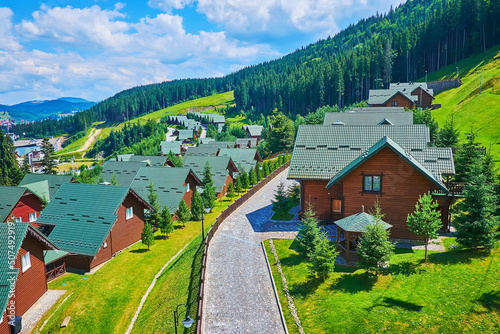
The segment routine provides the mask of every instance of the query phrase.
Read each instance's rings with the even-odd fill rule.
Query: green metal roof
[[[53,197],[62,184],[71,182],[75,180],[72,175],[59,175],[47,174],[27,173],[22,180],[18,186],[26,186],[40,197],[36,191],[32,189],[29,185],[43,181],[47,181],[49,189],[49,195],[46,199],[48,202]]]
[[[240,148],[245,148],[249,147],[251,148],[257,146],[257,138],[237,138],[236,143],[236,145],[240,146]]]
[[[186,154],[186,156],[217,156],[219,152],[219,148],[216,146],[205,145],[201,145],[197,147],[188,147]]]
[[[244,125],[243,127],[252,137],[256,136],[260,136],[262,132],[263,126],[257,125]]]
[[[429,139],[428,129],[425,125],[365,126],[311,125],[301,125],[298,130],[294,149],[289,170],[288,178],[295,179],[306,179],[329,180],[376,143],[384,136],[388,136],[404,149],[412,154],[418,151],[426,152]],[[450,159],[452,150],[448,150],[449,154]],[[434,153],[430,150],[428,154]]]
[[[369,93],[368,105],[375,105],[384,104],[393,97],[398,94],[400,94],[410,101],[410,102],[415,103],[418,101],[418,97],[411,95],[411,91],[403,88],[402,90],[396,89],[386,89],[370,90]]]
[[[171,151],[176,155],[180,155],[181,153],[181,149],[182,141],[162,141],[160,144],[162,153],[163,155],[167,155]]]
[[[379,125],[384,123],[394,125],[409,125],[413,124],[413,113],[409,111],[393,112],[377,111],[375,107],[371,111],[361,112],[330,112],[325,114],[324,125],[333,125],[334,122],[341,122],[347,125]]]
[[[200,156],[185,156],[183,161],[184,167],[190,167],[196,175],[200,180],[203,180],[204,174],[204,169],[207,162],[208,161],[211,167],[215,189],[217,193],[221,192],[227,179],[229,166],[233,163],[230,157],[224,157],[218,156],[214,157]]]
[[[219,148],[219,149],[228,148],[234,148],[236,143],[235,141],[210,141],[206,143],[204,143],[201,145],[199,146],[215,146]]]
[[[125,187],[71,183],[67,183],[62,185],[52,200],[43,211],[36,223],[55,226],[48,236],[49,240],[53,242],[59,249],[73,253],[91,256],[95,256],[117,219],[117,210],[129,192],[129,188]]]
[[[50,202],[50,195],[49,184],[47,180],[43,180],[41,181],[32,183],[24,185],[20,185],[20,187],[23,187],[29,189],[32,193],[36,194],[39,198],[44,199],[48,202]]]
[[[371,215],[364,212],[358,213],[336,221],[334,223],[345,231],[350,232],[357,232],[361,233],[365,230],[367,226],[377,224],[376,218]],[[386,230],[393,226],[381,220],[377,223],[381,225]]]
[[[60,250],[47,250],[44,257],[44,262],[45,264],[49,264],[69,254],[68,252]]]
[[[190,168],[183,168],[171,167],[167,168],[163,167],[142,167],[139,171],[131,184],[131,188],[142,198],[148,202],[148,198],[149,192],[147,188],[151,181],[158,196],[158,201],[161,206],[166,206],[172,214],[177,210],[178,206],[187,190],[188,190],[188,185],[184,185],[188,176],[191,171]],[[202,182],[198,180],[200,186]],[[192,175],[196,178],[195,174]]]
[[[381,140],[360,155],[332,178],[328,183],[327,188],[332,186],[360,165],[369,159],[382,149],[386,147],[390,148],[402,158],[430,180],[442,190],[447,193],[448,191],[445,185],[443,184],[441,174],[439,171],[433,170],[434,174],[425,167],[409,153],[387,136],[384,136]]]
[[[140,168],[148,165],[149,164],[146,162],[120,161],[109,160],[104,164],[103,169],[101,175],[106,182],[111,182],[112,177],[113,173],[117,182],[119,186],[129,187]]]
[[[212,142],[216,141],[215,140],[215,139],[207,137],[205,138],[200,138],[199,140],[201,145],[202,144],[206,144]]]
[[[117,155],[116,161],[140,162],[147,162],[150,166],[155,167],[161,167],[166,165],[168,160],[168,156],[147,156],[130,154],[127,154],[123,155]]]
[[[190,130],[178,130],[178,135],[177,140],[188,140],[193,138],[193,135],[194,133],[192,129]]]
[[[17,203],[26,192],[30,192],[29,190],[23,187],[5,186],[0,186],[0,225],[7,219]]]
[[[236,148],[234,149],[221,149],[218,156],[224,156],[231,157],[236,166],[240,169],[240,166],[247,172],[256,167],[257,162],[261,162],[262,160],[256,149],[242,149]]]

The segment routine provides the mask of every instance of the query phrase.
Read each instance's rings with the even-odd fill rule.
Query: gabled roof
[[[256,149],[243,149],[236,148],[232,149],[221,149],[218,156],[225,156],[230,157],[238,168],[238,169],[243,168],[247,172],[254,168],[258,162],[262,162],[260,155]]]
[[[101,175],[105,181],[111,183],[112,178],[114,173],[118,186],[129,187],[140,168],[148,165],[148,162],[124,161],[119,161],[109,160],[103,165],[103,169]]]
[[[215,139],[207,137],[205,138],[200,138],[199,140],[201,145],[202,144],[206,144],[210,142],[214,142],[215,140]]]
[[[178,135],[177,140],[185,140],[192,139],[194,134],[192,129],[190,130],[178,130]]]
[[[236,142],[230,141],[210,141],[206,143],[204,143],[201,145],[199,146],[215,146],[221,149],[226,148],[234,148],[236,144]]]
[[[173,153],[173,154],[177,155],[181,154],[181,149],[182,141],[163,141],[160,143],[162,154],[164,155],[168,155],[171,150]]]
[[[50,202],[50,198],[54,196],[57,191],[62,184],[71,182],[75,181],[73,175],[61,175],[47,174],[27,173],[22,180],[18,186],[25,186],[34,192],[40,197],[40,196],[35,189],[31,189],[30,185],[43,181],[46,181],[48,185],[49,196],[45,199]],[[42,190],[39,183],[38,189]],[[46,192],[46,190],[43,191]]]
[[[288,178],[295,179],[306,179],[329,180],[343,169],[363,152],[369,149],[383,137],[388,136],[409,153],[426,151],[429,140],[428,128],[424,125],[378,126],[380,125],[366,126],[308,125],[301,125],[298,130],[294,149],[289,170]],[[429,150],[429,154],[436,153]]]
[[[426,82],[411,82],[409,83],[390,83],[389,89],[395,89],[408,91],[411,93],[420,88],[434,98],[433,93],[433,89],[429,89]]]
[[[245,148],[249,147],[251,148],[257,146],[257,138],[237,138],[236,143],[236,145],[240,145],[242,147],[240,148]]]
[[[153,167],[143,167],[138,172],[131,184],[131,188],[144,199],[148,201],[149,192],[147,188],[152,181],[155,190],[158,196],[158,201],[161,206],[166,206],[172,214],[177,210],[178,206],[187,190],[188,190],[188,185],[184,185],[190,175],[196,180],[199,186],[201,186],[201,180],[192,172],[190,168],[179,168],[173,167],[169,168]]]
[[[364,232],[367,226],[376,224],[377,222],[376,218],[370,214],[363,212],[358,213],[336,221],[334,223],[345,231],[350,232],[357,232],[359,233]],[[381,220],[377,223],[381,225],[386,230],[393,226]]]
[[[219,152],[219,148],[217,146],[205,145],[201,145],[197,147],[188,147],[186,154],[186,156],[217,156]]]
[[[150,210],[150,205],[145,202],[132,190],[126,187],[71,183],[67,183],[62,185],[52,200],[43,211],[36,223],[55,226],[47,237],[60,249],[68,252],[90,256],[95,256],[115,223],[118,216],[117,210],[129,193],[137,198]]]
[[[396,112],[393,111],[389,112],[376,110],[378,111],[348,112],[331,112],[325,113],[324,125],[332,125],[336,122],[341,122],[347,125],[379,125],[383,124],[398,125],[409,125],[413,124],[413,113],[404,111]],[[377,109],[376,107],[371,109]]]
[[[161,167],[166,165],[168,160],[168,157],[164,156],[146,156],[130,154],[127,154],[123,155],[117,155],[116,161],[142,162],[147,162],[150,166],[155,167]]]
[[[32,192],[28,189],[23,187],[5,186],[0,186],[0,224],[2,224],[9,216],[12,211],[23,195],[32,194]]]
[[[256,136],[260,136],[263,128],[263,126],[257,125],[244,125],[243,128],[248,132],[250,136],[254,137]]]
[[[204,169],[207,162],[208,161],[211,167],[215,189],[217,193],[222,191],[227,178],[229,174],[228,170],[231,169],[237,172],[237,167],[231,159],[230,157],[224,157],[218,156],[214,157],[204,156],[185,156],[183,161],[184,167],[188,167],[192,169],[196,175],[202,181],[204,177]]]
[[[384,136],[381,140],[360,155],[332,178],[326,187],[328,188],[332,186],[360,165],[369,159],[385,147],[389,147],[403,159],[421,173],[442,190],[446,193],[448,193],[448,191],[442,180],[441,172],[436,170],[432,172],[430,171],[409,153],[387,136]]]
[[[349,111],[356,112],[401,112],[405,111],[405,107],[373,107],[367,106],[369,107],[354,107],[349,110]]]
[[[373,105],[377,105],[384,104],[395,96],[399,94],[404,97],[412,103],[414,104],[418,101],[418,97],[411,95],[411,91],[404,91],[396,89],[380,89],[376,90],[370,90],[369,95],[368,104]]]

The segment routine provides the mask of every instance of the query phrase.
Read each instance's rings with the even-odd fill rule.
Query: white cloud
[[[161,9],[167,12],[169,12],[173,9],[181,9],[193,3],[195,1],[193,0],[149,0],[148,2],[148,6]]]
[[[10,8],[0,7],[0,50],[16,51],[21,49],[20,45],[12,35],[12,27],[13,29],[12,20],[13,13]]]

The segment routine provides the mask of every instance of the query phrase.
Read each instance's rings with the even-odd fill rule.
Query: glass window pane
[[[379,176],[373,176],[373,191],[380,191],[381,189],[381,177]]]
[[[364,190],[367,191],[372,191],[372,177],[370,176],[365,176],[364,179]]]

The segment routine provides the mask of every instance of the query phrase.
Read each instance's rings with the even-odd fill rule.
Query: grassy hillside
[[[433,111],[433,115],[441,127],[453,116],[454,121],[461,134],[460,139],[465,141],[465,134],[471,131],[471,127],[477,134],[477,140],[484,146],[490,149],[496,160],[500,160],[500,129],[498,125],[500,121],[500,47],[495,47],[484,53],[467,59],[454,65],[449,66],[428,76],[428,81],[448,79],[456,77],[456,67],[459,67],[459,75],[463,83],[460,87],[443,92],[436,96],[435,104],[443,104],[441,108]],[[480,79],[482,83],[482,91],[479,95]]]

